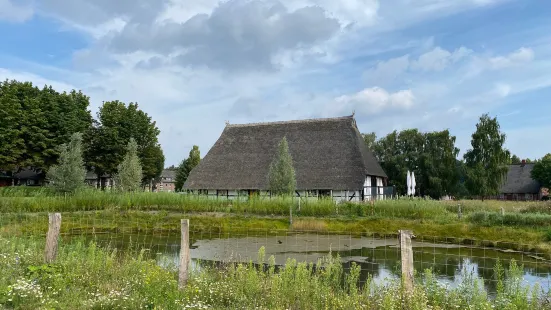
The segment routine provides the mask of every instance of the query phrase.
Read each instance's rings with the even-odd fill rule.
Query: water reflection
[[[361,266],[360,281],[366,281],[370,275],[375,283],[384,283],[390,279],[397,279],[400,274],[400,255],[396,238],[379,239],[370,237],[354,237],[346,235],[296,234],[286,234],[282,236],[243,236],[235,238],[220,236],[213,238],[192,234],[190,242],[193,268],[201,268],[199,262],[257,262],[258,250],[264,245],[266,258],[273,255],[277,265],[283,265],[289,259],[294,259],[298,262],[308,262],[315,263],[321,258],[329,254],[341,257],[344,269],[348,271],[353,261]],[[524,253],[492,249],[413,241],[413,246],[415,271],[421,272],[426,269],[431,269],[440,282],[453,287],[460,283],[466,272],[477,278],[483,279],[485,287],[489,293],[495,292],[494,269],[498,259],[506,269],[512,260],[524,266],[524,283],[530,287],[537,283],[545,291],[549,290],[551,282],[551,262],[540,259]],[[159,264],[169,268],[177,268],[180,243],[180,236],[164,236],[110,235],[106,236],[96,235],[94,239],[100,244],[109,245],[126,251],[130,246],[137,249],[148,248],[147,255],[156,258]]]

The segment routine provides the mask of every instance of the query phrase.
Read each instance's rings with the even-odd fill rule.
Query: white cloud
[[[378,15],[381,4],[379,0],[343,0],[339,1],[325,0],[284,0],[283,2],[288,8],[295,9],[305,6],[313,5],[322,7],[327,10],[328,14],[337,18],[345,25],[352,23],[363,26],[375,24],[378,20]]]
[[[393,109],[407,109],[414,105],[415,97],[411,90],[401,90],[394,93],[390,93],[384,89],[377,87],[367,88],[357,93],[350,95],[344,95],[336,98],[335,101],[338,108],[344,111],[349,110],[355,110],[364,115],[369,115],[379,113],[384,110]]]
[[[507,97],[511,92],[511,85],[499,83],[495,85],[493,92],[499,97]]]
[[[397,78],[404,72],[409,68],[409,55],[406,55],[399,57],[377,63],[376,67],[364,73],[369,84],[383,84],[393,80]]]
[[[9,79],[7,80],[27,81],[32,82],[33,85],[41,88],[46,85],[50,85],[56,90],[60,92],[67,91],[74,89],[78,89],[73,85],[63,82],[55,80],[48,79],[38,75],[32,73],[20,71],[15,71],[3,68],[0,68],[0,80],[5,81],[3,80]]]
[[[5,20],[9,22],[24,22],[30,19],[34,14],[34,10],[32,6],[27,4],[16,4],[9,0],[0,0],[0,20]]]
[[[452,64],[457,62],[469,56],[473,52],[463,46],[453,52],[450,52],[441,48],[442,47],[437,47],[430,51],[421,55],[417,61],[411,63],[411,68],[414,69],[424,71],[441,71],[447,68]]]
[[[533,79],[538,79],[538,85],[549,85],[549,77],[535,69],[518,78],[512,75],[519,70],[512,65],[523,63],[533,68],[534,50],[527,48],[505,55],[484,55],[462,46],[455,48],[436,47],[433,41],[423,46],[418,42],[435,33],[425,33],[413,38],[396,30],[416,23],[438,18],[483,5],[499,3],[503,0],[391,0],[387,1],[367,0],[330,1],[326,0],[203,0],[119,0],[42,0],[37,2],[36,11],[43,16],[56,19],[86,34],[94,42],[75,54],[74,62],[88,75],[77,78],[59,75],[59,82],[20,72],[0,71],[0,75],[11,75],[23,80],[34,80],[61,90],[78,87],[90,95],[94,107],[106,100],[137,101],[142,109],[151,115],[161,129],[160,140],[167,156],[167,164],[175,164],[185,156],[193,144],[198,144],[204,155],[220,134],[225,120],[244,122],[296,118],[348,115],[355,109],[359,123],[366,118],[366,130],[380,129],[384,135],[393,128],[415,127],[440,129],[452,126],[488,107],[488,102],[499,104],[516,92],[532,87]],[[480,74],[464,80],[460,78],[471,65],[481,69]],[[372,60],[388,54],[403,55],[389,59]],[[511,68],[499,72],[512,74],[496,77],[496,68]],[[363,67],[368,61],[375,64],[370,68]],[[423,117],[411,117],[414,111]],[[361,73],[368,68],[362,81]]]
[[[534,59],[535,55],[534,51],[529,48],[522,47],[516,51],[509,54],[505,56],[499,56],[488,59],[490,64],[493,69],[499,69],[506,68],[517,65],[524,64],[530,62]]]

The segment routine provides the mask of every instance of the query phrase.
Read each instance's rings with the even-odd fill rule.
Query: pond
[[[233,234],[233,237],[192,234],[190,240],[192,268],[201,268],[199,262],[257,262],[259,248],[264,247],[266,260],[273,254],[277,265],[284,265],[287,259],[294,259],[298,262],[308,262],[315,263],[324,256],[340,254],[344,269],[348,269],[353,262],[361,266],[361,274],[360,281],[365,281],[370,275],[374,283],[383,283],[389,279],[398,279],[400,275],[400,255],[397,238],[354,237],[349,235],[327,234],[287,233],[283,235],[252,236]],[[467,273],[484,280],[485,287],[490,294],[495,293],[494,268],[499,260],[506,270],[512,260],[523,266],[524,276],[524,284],[531,287],[537,283],[546,293],[551,286],[551,261],[545,260],[532,254],[512,251],[461,245],[412,241],[415,271],[420,272],[430,268],[441,283],[455,287]],[[108,244],[124,251],[127,247],[148,248],[148,255],[155,258],[161,266],[177,267],[179,258],[180,242],[179,236],[117,235],[96,235],[95,240],[100,244]]]

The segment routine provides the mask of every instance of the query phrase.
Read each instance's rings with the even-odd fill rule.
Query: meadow
[[[518,202],[463,200],[459,201],[441,201],[405,198],[377,201],[373,203],[335,203],[330,199],[302,201],[299,208],[297,201],[288,198],[239,200],[227,201],[173,193],[152,193],[144,192],[127,194],[86,189],[69,196],[56,195],[47,188],[34,187],[0,188],[0,234],[44,234],[47,228],[46,212],[62,212],[64,224],[61,231],[84,233],[92,229],[122,233],[126,231],[151,232],[178,232],[180,218],[189,218],[195,231],[236,233],[243,231],[250,233],[257,230],[263,233],[270,230],[381,235],[396,234],[399,229],[411,229],[418,235],[440,242],[450,242],[460,244],[475,244],[494,247],[544,253],[551,257],[551,202]],[[292,225],[289,216],[291,208],[293,217]]]
[[[0,188],[0,271],[0,309],[318,309],[550,309],[549,297],[536,289],[522,287],[523,268],[512,263],[506,270],[496,265],[497,296],[489,296],[481,280],[466,273],[458,287],[444,287],[430,270],[417,270],[415,291],[408,296],[399,281],[390,280],[382,284],[371,281],[358,285],[358,267],[344,273],[337,256],[328,256],[323,263],[325,268],[314,269],[311,265],[290,260],[277,273],[268,260],[263,270],[252,264],[201,265],[201,269],[193,271],[188,287],[178,291],[176,268],[162,267],[139,249],[132,251],[99,246],[84,237],[93,235],[159,237],[164,241],[169,236],[179,236],[181,218],[190,218],[192,236],[224,234],[230,236],[279,234],[283,232],[308,232],[357,235],[378,237],[393,236],[401,229],[411,229],[419,239],[431,242],[462,244],[528,252],[551,260],[551,206],[549,202],[441,201],[418,199],[401,199],[378,201],[373,204],[335,203],[331,200],[304,201],[299,206],[297,201],[285,198],[243,201],[215,200],[173,193],[141,193],[125,194],[87,189],[68,196],[56,195],[46,188]],[[61,212],[63,220],[61,228],[62,239],[57,260],[51,264],[43,264],[44,237],[48,227],[48,212]],[[293,215],[292,224],[289,217],[290,208]]]
[[[423,270],[417,279],[413,292],[408,293],[399,280],[392,280],[380,285],[369,279],[364,283],[359,283],[359,267],[353,264],[349,273],[344,272],[338,256],[329,255],[316,264],[319,268],[289,259],[284,266],[276,270],[272,257],[266,258],[262,247],[258,253],[260,264],[228,264],[213,266],[206,263],[191,272],[186,288],[178,289],[176,268],[162,268],[153,260],[146,259],[142,252],[130,252],[120,253],[113,249],[99,247],[92,243],[76,240],[69,243],[61,243],[56,261],[50,264],[43,264],[43,251],[44,241],[39,239],[15,237],[8,238],[0,237],[0,295],[0,309],[345,309],[549,309],[549,295],[543,293],[537,286],[532,289],[522,286],[522,267],[513,262],[508,266],[503,266],[498,262],[494,269],[497,290],[495,296],[489,296],[485,290],[482,281],[465,270],[460,284],[455,287],[447,287],[437,282],[430,269]]]

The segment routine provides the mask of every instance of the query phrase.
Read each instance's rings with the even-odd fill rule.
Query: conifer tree
[[[75,133],[71,136],[69,144],[62,144],[59,148],[59,164],[51,166],[47,173],[47,177],[49,181],[49,185],[58,192],[66,194],[69,193],[73,193],[84,185],[86,171],[83,160],[82,151],[82,134],[78,133]]]
[[[118,190],[126,192],[135,192],[140,190],[143,176],[141,163],[138,154],[138,146],[136,141],[132,137],[127,146],[127,151],[121,164],[118,165],[118,170],[114,178],[115,185]]]
[[[269,182],[269,187],[273,195],[293,195],[296,189],[295,171],[293,165],[292,158],[288,146],[287,139],[284,137],[280,142],[278,146],[278,151],[276,156],[270,165],[268,178]]]

